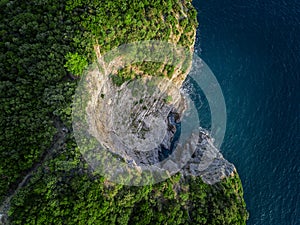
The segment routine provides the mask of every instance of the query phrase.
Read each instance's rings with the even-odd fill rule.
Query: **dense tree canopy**
[[[102,177],[92,173],[82,158],[74,140],[71,125],[71,104],[78,79],[85,67],[95,59],[94,44],[99,44],[103,53],[121,44],[139,40],[166,40],[186,46],[191,46],[193,41],[193,27],[197,25],[196,12],[189,1],[163,0],[148,1],[124,0],[113,1],[109,0],[98,1],[92,0],[33,0],[29,2],[24,0],[0,0],[0,126],[1,130],[0,141],[0,202],[15,189],[27,172],[40,162],[39,166],[30,179],[11,201],[10,220],[12,224],[211,224],[244,224],[247,217],[240,180],[237,174],[214,186],[204,184],[200,178],[182,178],[179,174],[164,182],[152,186],[138,187],[128,187],[111,184]],[[55,123],[59,123],[66,127],[69,132],[64,143],[58,146],[54,145],[60,132]],[[126,81],[129,72],[125,69],[118,74],[116,84]],[[150,73],[158,65],[146,64],[141,66]],[[175,68],[165,67],[165,74],[172,74]],[[181,1],[189,9],[182,13]],[[44,157],[50,149],[54,150],[48,158]],[[183,13],[189,14],[181,20],[178,16]]]

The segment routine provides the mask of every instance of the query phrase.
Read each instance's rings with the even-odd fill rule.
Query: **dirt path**
[[[8,212],[10,207],[10,202],[12,198],[16,195],[21,188],[25,186],[33,175],[37,170],[53,153],[61,148],[65,142],[68,131],[66,127],[64,125],[59,119],[55,119],[54,121],[54,125],[57,130],[57,133],[55,134],[53,142],[51,147],[46,151],[44,153],[41,158],[39,162],[38,162],[29,170],[27,174],[18,185],[16,189],[6,197],[0,206],[0,225],[4,225],[9,224],[8,219],[7,221],[8,216]]]

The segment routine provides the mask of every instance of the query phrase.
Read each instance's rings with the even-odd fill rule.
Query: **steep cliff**
[[[190,1],[133,1],[92,0],[78,1],[52,0],[14,1],[2,0],[0,4],[1,32],[1,86],[1,130],[5,130],[5,135],[0,136],[0,155],[3,160],[0,165],[1,220],[6,217],[11,224],[245,224],[247,217],[241,183],[233,165],[227,162],[213,145],[212,138],[195,123],[197,133],[185,142],[192,144],[196,151],[189,157],[179,158],[189,163],[178,167],[178,172],[162,182],[139,187],[116,184],[95,172],[78,146],[72,126],[72,108],[76,102],[74,96],[80,84],[79,78],[87,65],[91,64],[121,44],[149,40],[171,43],[183,46],[190,54],[193,50],[197,23],[195,10]],[[122,66],[115,64],[116,72],[112,72],[91,83],[87,97],[94,97],[83,103],[88,120],[88,135],[94,134],[115,158],[129,167],[139,167],[162,162],[170,156],[175,145],[173,141],[183,123],[188,107],[188,102],[180,88],[189,70],[191,57],[183,62],[174,61],[171,66],[161,62],[146,62]],[[104,68],[98,60],[96,76]],[[90,141],[83,146],[87,149],[92,148],[94,143]],[[135,96],[132,88],[133,84],[140,86]],[[152,151],[131,151],[146,147]],[[186,144],[180,149],[189,149]]]

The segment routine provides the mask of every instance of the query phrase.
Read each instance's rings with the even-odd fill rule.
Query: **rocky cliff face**
[[[182,169],[182,173],[185,175],[201,176],[203,181],[208,184],[212,184],[216,183],[229,176],[233,176],[236,171],[234,165],[226,160],[222,155],[218,149],[214,146],[213,142],[213,138],[211,138],[207,131],[200,128],[199,137],[199,141],[196,149],[190,160],[184,168]]]
[[[97,139],[103,147],[114,154],[121,160],[127,163],[129,166],[139,168],[143,166],[149,166],[161,163],[170,155],[175,155],[170,165],[172,171],[180,171],[184,175],[201,176],[204,182],[209,184],[213,184],[234,173],[235,167],[225,159],[213,143],[213,139],[209,136],[208,132],[198,127],[197,133],[193,131],[190,138],[182,147],[176,140],[176,136],[180,135],[180,126],[183,115],[188,109],[188,103],[186,97],[181,89],[182,82],[172,82],[178,76],[179,72],[175,73],[171,79],[146,76],[131,81],[120,86],[115,85],[108,74],[103,72],[103,66],[101,70],[96,66],[87,74],[85,84],[85,90],[89,91],[86,107],[88,126],[89,133]],[[187,75],[188,70],[185,74],[181,73],[181,79]]]
[[[97,44],[94,48],[98,59],[97,65],[90,69],[83,83],[83,91],[89,93],[84,101],[86,105],[82,108],[85,113],[88,133],[97,139],[103,148],[117,156],[119,160],[126,162],[129,166],[138,168],[163,162],[169,156],[173,156],[168,165],[172,171],[180,171],[185,175],[201,176],[204,182],[212,184],[233,173],[235,169],[233,165],[226,161],[213,143],[213,139],[209,136],[207,132],[197,126],[197,120],[183,143],[178,142],[178,137],[185,132],[180,129],[183,116],[189,111],[187,98],[183,93],[181,87],[191,67],[192,56],[196,33],[196,28],[188,24],[181,27],[184,23],[180,22],[187,18],[188,7],[184,4],[181,9],[174,15],[174,19],[179,23],[171,27],[177,32],[171,32],[168,42],[178,44],[186,34],[185,49],[180,54],[180,50],[169,46],[166,42],[154,42],[133,46],[125,46],[121,51],[127,48],[124,52],[134,52],[125,57],[116,53],[111,54],[108,61],[101,54],[101,46]],[[135,60],[144,63],[139,64],[131,63]],[[146,62],[145,57],[152,63]],[[122,75],[117,71],[123,70]],[[174,34],[178,32],[178,37]],[[136,56],[140,60],[134,59]]]

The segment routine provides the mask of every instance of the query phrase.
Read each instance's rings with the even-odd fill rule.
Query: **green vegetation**
[[[165,96],[167,97],[163,100],[167,103],[170,103],[172,100],[172,96]]]
[[[88,62],[86,58],[82,56],[78,55],[78,53],[73,54],[69,52],[65,57],[67,61],[66,62],[65,66],[70,73],[77,75],[82,75],[82,74],[84,70],[88,65]]]
[[[176,0],[165,1],[105,0],[101,1],[87,0],[32,0],[29,5],[26,0],[0,0],[0,75],[0,127],[2,132],[0,136],[0,202],[16,188],[18,184],[31,168],[40,163],[38,169],[12,200],[9,215],[12,224],[245,224],[247,214],[242,196],[241,184],[238,176],[231,177],[214,186],[205,185],[199,177],[184,181],[177,175],[162,183],[144,187],[128,187],[111,184],[102,177],[92,173],[80,154],[73,136],[71,124],[72,100],[78,81],[76,77],[81,75],[86,65],[95,59],[94,44],[99,43],[101,54],[121,44],[139,40],[172,40],[186,46],[191,46],[192,27],[197,25],[196,13],[189,1],[183,1],[189,10],[187,19],[180,20],[175,17],[182,9]],[[56,148],[53,147],[59,133],[54,125],[54,121],[61,121],[68,129],[67,140]],[[171,76],[174,71],[174,67],[166,65],[164,69],[158,65],[144,63],[140,68],[148,69],[150,74],[160,69],[161,74]],[[137,72],[128,73],[125,68],[119,72],[120,81],[115,81],[118,85],[136,76]],[[46,161],[40,162],[50,149],[53,149]],[[181,28],[175,28],[178,23]]]
[[[112,185],[100,177],[89,175],[72,140],[69,139],[64,149],[54,158],[48,162],[38,171],[25,188],[21,190],[13,200],[10,213],[14,224],[130,224],[241,224],[245,224],[247,214],[242,197],[242,191],[238,174],[234,177],[226,179],[222,183],[212,186],[203,183],[200,178],[192,178],[184,183],[178,175],[166,181],[152,186],[136,187],[129,187],[118,185]],[[66,157],[72,159],[66,162]]]
[[[177,0],[159,1],[161,0],[151,1],[124,1],[126,0],[114,1],[109,0],[101,1],[76,1],[68,0],[66,8],[74,23],[80,22],[81,30],[73,40],[77,48],[81,48],[82,52],[90,59],[94,59],[95,56],[92,50],[95,44],[100,46],[99,50],[101,55],[122,44],[143,40],[160,40],[178,44],[186,48],[191,49],[193,42],[197,23],[195,10],[192,6],[190,1],[184,1],[184,5],[186,9],[182,8],[182,2]],[[136,66],[135,70],[141,70],[150,75],[165,75],[170,78],[175,70],[168,69],[166,73],[159,73],[156,63],[148,62],[143,62],[143,65]],[[137,78],[132,71],[128,75],[128,70],[127,73],[120,72],[111,76],[113,82],[119,86],[126,81]],[[78,61],[83,61],[79,59],[77,54],[75,59],[73,58],[67,62],[66,66],[70,72],[81,72],[82,66],[76,65]],[[160,69],[164,71],[164,65],[159,65]]]
[[[59,117],[65,121],[71,117],[71,102],[76,84],[66,77],[67,73],[64,67],[65,61],[64,57],[69,52],[75,51],[72,42],[73,34],[79,26],[71,22],[70,15],[66,14],[62,3],[65,1],[32,1],[30,5],[25,1],[1,1],[0,14],[0,49],[1,53],[0,68],[0,125],[1,129],[0,142],[0,156],[1,160],[0,169],[0,200],[10,188],[14,189],[17,183],[32,166],[39,161],[46,150],[50,148],[56,130],[53,125],[54,118]]]

